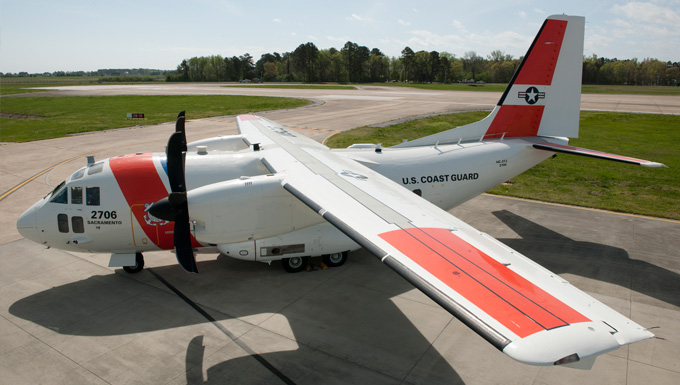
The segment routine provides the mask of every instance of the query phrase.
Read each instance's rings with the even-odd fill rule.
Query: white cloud
[[[526,19],[527,17],[527,13],[523,11],[518,11],[514,13],[516,14],[515,15],[523,19]]]
[[[326,38],[329,41],[335,43],[339,43],[344,45],[346,42],[350,41],[350,39],[346,37],[336,37],[327,35]]]
[[[410,26],[411,24],[411,22],[405,21],[401,19],[398,20],[399,24],[400,24],[404,26]]]
[[[351,17],[347,17],[346,19],[351,21],[368,22],[372,22],[373,20],[373,19],[356,14],[352,13]]]
[[[282,23],[282,20],[278,18],[274,18],[272,21],[275,23],[280,23],[278,24]]]
[[[622,15],[634,21],[641,22],[670,25],[677,28],[680,24],[680,15],[670,8],[664,7],[648,2],[630,2],[624,5],[614,5],[612,11],[617,14]]]
[[[464,33],[468,33],[467,29],[465,27],[461,22],[457,20],[453,20],[452,24],[459,32]]]

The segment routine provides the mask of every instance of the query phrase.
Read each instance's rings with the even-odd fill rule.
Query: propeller
[[[175,131],[169,138],[166,151],[167,161],[167,168],[171,192],[168,196],[152,204],[148,211],[155,217],[174,222],[174,243],[177,260],[185,271],[198,274],[193,248],[191,242],[189,217],[185,179],[185,159],[187,148],[185,132],[185,111],[181,111],[177,118]]]

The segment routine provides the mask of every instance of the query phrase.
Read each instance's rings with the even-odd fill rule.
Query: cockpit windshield
[[[54,196],[56,192],[57,192],[62,188],[65,186],[65,181],[63,181],[59,184],[45,196],[45,198]]]
[[[57,203],[62,203],[66,204],[67,202],[67,190],[65,187],[65,181],[63,181],[56,187],[55,187],[49,195],[51,198],[50,202]]]

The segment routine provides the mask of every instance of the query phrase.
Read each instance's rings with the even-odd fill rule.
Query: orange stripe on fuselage
[[[484,253],[446,229],[435,228],[397,230],[380,234],[382,238],[445,284],[464,297],[517,335],[522,338],[540,331],[568,325],[572,323],[591,321],[589,319],[502,264]]]
[[[169,195],[159,175],[153,160],[153,155],[149,153],[120,156],[109,160],[109,164],[119,186],[135,218],[149,239],[158,247],[165,250],[174,248],[174,222],[162,224],[155,223],[150,225],[146,223],[144,216],[146,215],[145,206],[154,203]],[[196,241],[192,235],[192,247],[201,247],[202,245]]]
[[[157,231],[157,226],[147,225],[144,219],[145,212],[142,208],[163,198],[167,197],[168,193],[159,175],[153,162],[153,157],[151,153],[120,156],[109,160],[109,164],[119,186],[129,206],[135,208],[131,211],[137,221],[144,231],[148,239],[161,249],[174,249],[173,232],[175,227],[173,222],[162,225],[162,231]]]

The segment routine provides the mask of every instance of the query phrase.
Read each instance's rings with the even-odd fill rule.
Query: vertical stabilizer
[[[578,137],[583,46],[585,18],[577,16],[553,15],[546,19],[535,39],[495,108],[484,120],[395,146],[404,147],[432,145],[438,142],[441,144],[476,138],[493,139],[516,137],[547,136]]]

